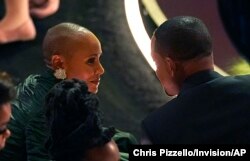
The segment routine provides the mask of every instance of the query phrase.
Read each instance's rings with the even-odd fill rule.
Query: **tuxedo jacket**
[[[155,111],[147,116],[142,122],[142,128],[147,138],[154,144],[241,144],[250,144],[250,75],[240,76],[227,76],[225,77],[211,70],[206,70],[194,74],[190,76],[185,80],[178,96]]]

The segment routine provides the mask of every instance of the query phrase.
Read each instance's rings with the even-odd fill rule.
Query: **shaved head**
[[[89,35],[95,35],[90,31],[88,29],[76,24],[72,23],[61,23],[49,29],[44,39],[43,44],[43,54],[46,61],[50,61],[52,56],[56,54],[60,55],[67,56],[75,49],[75,45],[76,45],[81,42],[81,43],[84,42],[85,38],[89,37]]]

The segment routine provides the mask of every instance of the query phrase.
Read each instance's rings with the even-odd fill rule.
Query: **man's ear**
[[[173,77],[174,77],[174,74],[176,69],[176,65],[174,61],[175,60],[170,59],[172,58],[166,57],[164,59],[165,65],[168,67],[165,69],[168,69],[168,73]]]
[[[64,58],[60,55],[53,55],[51,58],[51,63],[52,67],[54,70],[59,69],[59,68],[64,69]]]

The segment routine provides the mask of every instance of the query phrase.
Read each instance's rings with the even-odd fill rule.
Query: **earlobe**
[[[51,63],[52,67],[54,70],[59,69],[64,69],[64,64],[63,57],[59,55],[53,55],[51,58]]]
[[[173,76],[174,78],[174,72],[176,68],[176,66],[174,62],[171,58],[167,57],[164,59],[166,66],[167,64],[167,69],[170,71],[168,71],[172,78]]]

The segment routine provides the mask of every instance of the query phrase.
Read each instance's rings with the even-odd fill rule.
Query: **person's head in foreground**
[[[197,72],[205,70],[213,70],[212,40],[207,28],[203,22],[199,19],[194,17],[186,16],[181,16],[172,18],[166,21],[157,28],[152,37],[151,42],[151,55],[157,66],[156,73],[167,94],[171,96],[178,94],[182,85],[184,80],[189,76]]]
[[[100,57],[102,53],[101,45],[98,39],[92,32],[85,28],[76,24],[70,23],[61,23],[49,29],[44,39],[43,44],[43,55],[47,66],[53,70],[54,74],[57,79],[71,79],[75,78],[84,81],[88,85],[89,91],[93,93],[97,93],[101,77],[104,72],[104,70],[100,62]]]
[[[0,72],[0,150],[4,148],[6,140],[8,139],[11,134],[7,127],[9,120],[10,122],[11,110],[11,106],[10,102],[15,96],[15,91],[11,81],[11,79],[6,72]]]
[[[118,161],[120,157],[118,148],[116,144],[112,139],[115,132],[113,128],[109,128],[103,129],[98,108],[98,99],[95,94],[88,92],[88,87],[84,82],[76,79],[64,80],[54,86],[46,97],[45,103],[47,120],[50,131],[50,136],[46,145],[52,158],[58,161]]]

